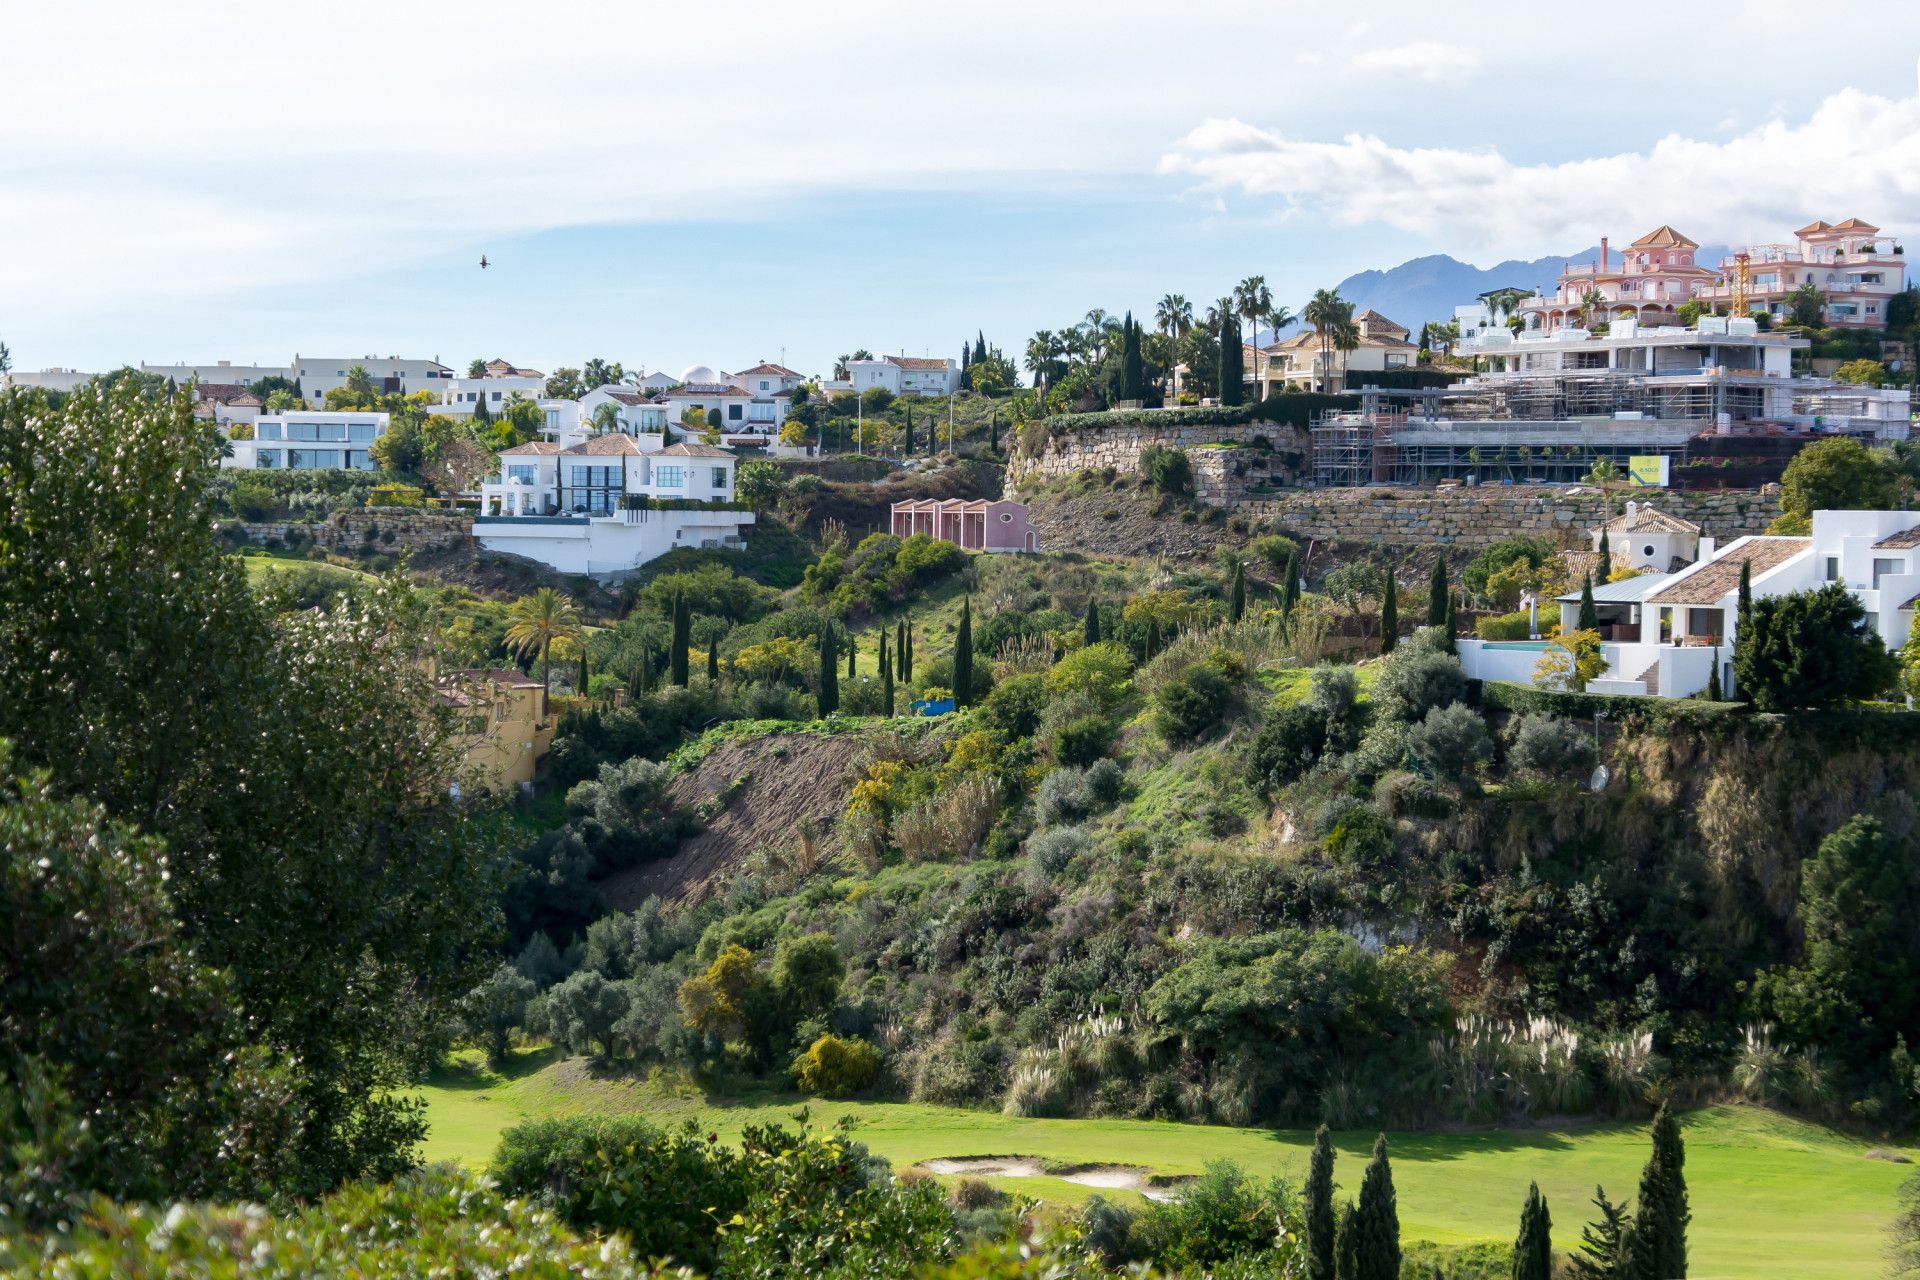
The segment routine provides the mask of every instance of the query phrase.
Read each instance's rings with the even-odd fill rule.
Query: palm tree
[[[1265,385],[1260,366],[1262,352],[1259,337],[1259,325],[1273,307],[1272,295],[1262,276],[1254,275],[1244,279],[1233,289],[1234,312],[1247,321],[1251,329],[1251,339],[1255,355],[1254,376],[1261,389],[1261,399],[1265,398]]]
[[[547,716],[550,696],[550,653],[556,642],[564,646],[583,637],[583,629],[577,609],[573,602],[553,587],[542,587],[531,595],[519,598],[510,606],[507,615],[508,627],[503,638],[509,648],[523,658],[538,652],[543,668],[542,716]]]
[[[590,423],[595,433],[604,435],[617,429],[619,424],[618,407],[611,401],[597,405],[590,418]]]
[[[1039,330],[1027,343],[1025,360],[1026,368],[1033,374],[1036,387],[1043,387],[1049,382],[1059,341],[1059,337],[1049,330]]]
[[[1159,302],[1156,309],[1156,323],[1161,332],[1167,334],[1171,341],[1171,357],[1168,362],[1167,382],[1169,395],[1177,392],[1174,382],[1175,375],[1174,371],[1179,359],[1178,352],[1180,339],[1191,326],[1193,318],[1192,304],[1180,294],[1166,294]]]
[[[1601,458],[1596,460],[1582,481],[1600,488],[1603,495],[1603,538],[1605,524],[1610,524],[1612,517],[1612,490],[1625,478],[1618,467],[1611,459]]]
[[[1592,314],[1597,310],[1604,310],[1606,300],[1604,295],[1596,286],[1590,286],[1581,297],[1582,316],[1583,326],[1591,327]]]
[[[1338,294],[1337,290],[1321,289],[1316,291],[1301,313],[1302,320],[1314,328],[1319,348],[1319,391],[1327,390],[1326,384],[1331,372],[1331,358],[1341,326],[1351,322],[1352,306]]]

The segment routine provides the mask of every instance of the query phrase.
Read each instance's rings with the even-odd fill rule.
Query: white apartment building
[[[490,412],[498,413],[514,398],[533,400],[545,398],[545,378],[543,374],[522,372],[510,375],[490,375],[480,378],[455,377],[441,382],[439,392],[442,403],[451,406],[464,406],[465,413],[471,413],[476,404],[485,402]]]
[[[439,398],[445,381],[453,378],[455,371],[437,361],[396,357],[305,357],[296,353],[291,364],[278,366],[238,365],[222,360],[207,364],[140,364],[139,370],[183,384],[191,380],[247,386],[271,376],[298,382],[302,396],[311,404],[322,405],[327,391],[346,386],[349,371],[356,365],[364,367],[378,392],[410,395],[424,390]]]
[[[501,472],[481,487],[481,511],[472,534],[486,549],[529,558],[562,572],[605,576],[622,574],[680,547],[739,547],[742,528],[754,522],[754,513],[721,506],[733,502],[736,459],[728,450],[687,442],[647,450],[635,436],[613,431],[564,446],[543,440],[501,451]]]
[[[1732,661],[1738,628],[1738,593],[1743,564],[1748,566],[1754,599],[1787,595],[1841,583],[1861,603],[1869,626],[1891,650],[1907,641],[1920,599],[1920,513],[1897,511],[1818,511],[1813,514],[1811,537],[1747,536],[1715,550],[1710,557],[1669,574],[1625,581],[1595,590],[1596,606],[1630,606],[1623,622],[1607,629],[1615,637],[1601,646],[1609,668],[1586,688],[1592,693],[1680,698],[1696,696],[1708,688],[1717,659],[1722,690],[1737,698]],[[1507,642],[1459,640],[1460,658],[1470,678],[1528,683],[1545,641]]]
[[[35,371],[15,370],[0,376],[0,387],[37,388],[56,393],[66,394],[96,377],[94,373],[62,368],[51,368]]]
[[[142,361],[138,367],[140,372],[171,380],[182,387],[189,381],[247,386],[268,377],[293,378],[291,367],[286,365],[266,366],[250,364],[237,365],[226,359],[207,364],[174,364],[154,365]]]
[[[863,393],[876,386],[884,387],[896,396],[909,395],[935,397],[952,395],[959,386],[959,364],[951,359],[917,358],[900,355],[885,355],[872,359],[847,361],[848,378],[843,388]]]
[[[378,412],[291,411],[280,415],[263,415],[254,422],[254,439],[229,441],[230,454],[222,459],[222,466],[239,469],[286,470],[346,469],[377,470],[371,453],[372,443],[385,434],[390,424],[389,414]]]

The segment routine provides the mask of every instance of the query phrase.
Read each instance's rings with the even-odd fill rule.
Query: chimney
[[[1603,273],[1609,270],[1609,241],[1607,237],[1603,236],[1600,242],[1601,270]]]

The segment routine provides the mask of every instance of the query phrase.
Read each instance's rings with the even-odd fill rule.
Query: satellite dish
[[[1611,776],[1608,766],[1600,763],[1593,771],[1590,777],[1589,784],[1590,790],[1597,793],[1602,791],[1608,786]]]

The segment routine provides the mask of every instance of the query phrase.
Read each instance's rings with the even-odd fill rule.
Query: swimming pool
[[[1527,641],[1485,641],[1481,642],[1483,648],[1487,650],[1502,651],[1544,651],[1548,646],[1549,642],[1544,640],[1531,640]]]

